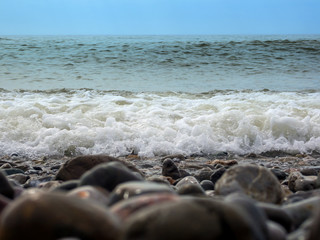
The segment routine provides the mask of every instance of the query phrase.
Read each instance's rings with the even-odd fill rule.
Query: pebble
[[[80,179],[79,186],[83,186],[87,185],[98,186],[104,188],[109,191],[111,191],[119,184],[130,181],[142,181],[143,179],[142,177],[135,174],[120,162],[113,162],[109,163],[101,164],[86,172]]]
[[[178,168],[174,162],[170,159],[166,159],[163,161],[162,170],[162,175],[165,176],[170,177],[175,180],[180,178],[181,177]]]
[[[0,171],[0,194],[10,199],[13,199],[15,194],[15,192],[12,186],[9,182],[5,175]]]
[[[277,178],[272,174],[270,170],[264,167],[250,164],[245,164],[243,165],[236,165],[228,169],[219,180],[215,183],[215,190],[217,194],[222,195],[227,195],[231,193],[237,192],[241,192],[246,194],[254,199],[264,202],[274,203],[276,204],[282,202],[283,194],[281,186]]]

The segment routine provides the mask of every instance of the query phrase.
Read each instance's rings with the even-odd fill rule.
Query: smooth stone
[[[197,171],[194,175],[195,178],[200,182],[204,180],[210,180],[211,175],[215,172],[210,168],[208,167],[205,168],[201,169]]]
[[[219,201],[207,198],[199,198],[190,197],[183,198],[179,201],[165,203],[146,208],[139,211],[135,214],[131,215],[124,224],[124,233],[123,240],[131,240],[135,239],[144,240],[195,240],[193,239],[210,240],[214,239],[217,240],[229,239],[238,240],[266,240],[266,237],[261,237],[256,235],[246,217],[241,215],[236,206]]]
[[[284,204],[289,204],[305,200],[312,197],[320,197],[320,189],[313,189],[315,190],[304,191],[300,191],[293,193],[290,195],[286,197],[286,202],[285,200]]]
[[[308,230],[309,230],[307,235],[306,240],[318,240],[320,235],[320,230],[319,226],[320,220],[320,208],[318,208],[311,219],[310,218],[308,225],[309,223]]]
[[[203,195],[204,196],[206,195],[205,192],[199,184],[185,184],[178,188],[176,192],[180,195],[186,195],[199,196]]]
[[[177,193],[180,195],[205,195],[205,193],[198,181],[195,177],[191,176],[187,176],[182,179],[175,185],[177,189]]]
[[[20,174],[13,174],[8,176],[8,178],[15,181],[20,184],[25,184],[28,179],[30,179],[30,176],[24,174],[18,173]]]
[[[109,199],[109,195],[110,193],[106,190],[102,188],[98,187],[88,186],[81,186],[83,187],[79,187],[67,193],[67,196],[72,196],[80,198],[86,200],[93,201],[97,203],[104,205],[102,206],[107,206]]]
[[[10,199],[13,199],[15,195],[15,192],[12,185],[9,182],[6,176],[0,170],[0,194],[1,194],[6,197]]]
[[[311,168],[304,168],[300,170],[300,173],[306,176],[317,176],[319,172],[319,169]]]
[[[266,222],[268,230],[268,234],[269,238],[267,239],[274,240],[286,240],[287,238],[287,233],[285,229],[281,225],[271,221],[268,221]]]
[[[281,208],[293,219],[293,223],[294,229],[297,229],[302,223],[313,215],[318,209],[320,205],[320,197],[313,197],[308,199],[294,203],[286,205],[285,205]]]
[[[175,180],[180,178],[181,176],[179,171],[177,167],[174,162],[170,159],[166,159],[163,161],[162,168],[162,175],[165,176],[170,177]]]
[[[109,206],[110,206],[121,200],[126,199],[128,199],[134,196],[137,196],[152,193],[168,193],[175,194],[174,190],[169,186],[162,184],[143,181],[131,181],[133,182],[128,182],[120,184],[112,191],[110,198]]]
[[[118,219],[109,211],[99,205],[73,197],[67,197],[61,194],[45,193],[37,192],[33,194],[28,194],[18,199],[9,205],[2,213],[0,225],[0,240],[7,240],[28,239],[37,240],[53,240],[66,237],[77,237],[81,239],[91,239],[96,240],[100,239],[113,240],[118,240],[120,236],[120,228]]]
[[[264,211],[268,219],[279,224],[288,232],[294,231],[293,230],[293,221],[292,216],[287,213],[282,207],[277,205],[268,203],[259,202],[258,201],[257,206]]]
[[[200,182],[201,187],[206,191],[209,190],[214,190],[214,183],[213,185],[212,181],[208,180],[204,180]]]
[[[315,189],[320,187],[320,183],[317,176],[305,176],[303,175],[299,172],[294,172],[290,174],[288,178],[288,186],[290,190],[294,192],[301,191],[307,191]]]
[[[154,205],[158,205],[164,203],[173,201],[177,201],[180,199],[178,195],[170,193],[151,193],[149,194],[148,194],[137,196],[121,201],[120,201],[113,205],[110,209],[110,211],[116,215],[123,221],[125,221],[128,217],[137,212],[147,207],[151,207]]]
[[[280,203],[283,197],[283,193],[282,188],[277,178],[272,174],[270,170],[264,167],[248,164],[242,165],[236,165],[228,169],[216,183],[215,186],[215,192],[219,195],[227,195],[231,193],[238,192],[244,193],[256,200],[264,202],[275,203]]]
[[[79,186],[79,182],[81,181],[77,180],[68,180],[70,181],[66,181],[62,183],[58,186],[55,188],[51,190],[54,191],[66,191],[66,192],[74,189],[78,187]]]
[[[216,183],[222,176],[226,171],[227,169],[225,167],[221,167],[223,168],[220,168],[213,172],[211,176],[210,175],[210,179],[215,186]]]
[[[100,164],[84,174],[80,179],[79,186],[89,185],[102,187],[111,192],[117,185],[125,182],[134,181],[141,181],[143,180],[141,176],[136,175],[126,167],[126,166],[119,162],[112,162],[110,163]]]
[[[112,162],[121,162],[127,166],[131,170],[139,172],[133,165],[126,162],[110,156],[104,155],[88,155],[84,156],[80,156],[69,160],[65,163],[63,164],[59,170],[56,175],[56,180],[60,180],[65,181],[69,180],[78,179],[87,171],[91,169],[100,164]]]
[[[181,180],[177,182],[175,186],[179,189],[179,187],[182,187],[183,185],[190,184],[198,185],[200,186],[199,182],[198,181],[195,177],[191,176],[188,176],[181,179]]]

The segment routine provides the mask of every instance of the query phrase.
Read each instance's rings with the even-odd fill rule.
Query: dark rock
[[[0,194],[0,217],[2,212],[4,210],[11,201],[10,199]]]
[[[214,190],[214,183],[213,185],[212,181],[208,180],[202,180],[200,184],[201,186],[205,191],[210,190]]]
[[[132,172],[125,166],[119,162],[110,162],[112,163],[101,164],[95,167],[89,171],[84,174],[80,179],[79,187],[80,186],[90,185],[102,187],[111,192],[118,184],[130,181],[143,181],[142,177],[139,177]]]
[[[152,194],[147,194],[139,196],[136,196],[119,202],[113,205],[110,209],[110,211],[116,215],[123,221],[127,219],[128,217],[142,209],[155,205],[158,205],[164,203],[173,201],[177,201],[180,199],[178,195],[170,193],[150,193]]]
[[[210,179],[214,185],[215,185],[217,181],[221,178],[224,173],[225,173],[226,169],[227,168],[223,167],[218,169],[210,176]]]
[[[180,173],[177,167],[174,162],[170,159],[165,159],[163,162],[162,171],[162,175],[165,176],[171,177],[172,179],[176,179],[175,180],[180,178]]]
[[[181,178],[188,177],[186,176],[191,176],[191,174],[185,170],[183,169],[179,169],[180,177]]]
[[[5,175],[0,171],[0,194],[1,194],[6,197],[10,199],[13,199],[15,195],[15,194],[14,190],[12,186],[9,182]]]
[[[45,193],[37,193],[33,194],[28,194],[18,199],[8,206],[2,213],[0,227],[0,240],[7,240],[27,239],[40,240],[44,239],[49,240],[53,240],[66,237],[77,237],[81,239],[95,239],[118,240],[120,235],[120,230],[119,223],[115,216],[106,209],[96,204],[73,197],[67,197],[61,194]]]
[[[34,166],[33,169],[37,171],[42,171],[42,167],[38,166]]]
[[[294,193],[286,197],[286,202],[285,200],[284,204],[289,204],[305,200],[312,197],[320,197],[320,189],[316,189],[314,190],[306,191],[302,191]]]
[[[142,195],[152,193],[169,193],[173,194],[175,193],[172,188],[164,184],[153,183],[151,182],[138,181],[138,182],[133,181],[131,182],[124,183],[118,185],[111,194],[109,204],[110,206],[121,200],[130,198],[130,197]]]
[[[270,169],[271,172],[276,176],[278,180],[285,180],[287,178],[288,174],[285,172],[279,169]]]
[[[215,185],[215,190],[217,194],[222,195],[227,195],[231,193],[237,192],[241,192],[246,194],[254,199],[264,202],[275,203],[281,203],[283,196],[282,188],[278,180],[267,168],[254,165],[246,164],[244,165],[237,165],[229,168],[217,182]]]
[[[214,239],[217,240],[229,239],[238,240],[264,240],[268,238],[255,235],[255,231],[246,217],[241,215],[236,206],[219,201],[206,198],[185,198],[178,201],[165,203],[147,208],[141,210],[135,214],[131,215],[125,223],[123,240],[139,239],[140,240],[181,240],[195,240],[193,239],[210,240]]]
[[[2,169],[2,173],[3,172],[7,175],[20,174],[24,174],[26,173],[22,170],[17,168],[12,168],[8,169]]]
[[[303,168],[305,169],[301,169],[300,172],[302,174],[306,176],[317,176],[319,172],[319,170],[314,168]]]
[[[69,180],[78,179],[87,171],[98,165],[103,163],[116,162],[120,162],[126,165],[131,170],[139,172],[133,165],[128,163],[129,162],[121,161],[119,159],[104,155],[90,155],[86,156],[80,156],[67,161],[66,163],[62,165],[58,172],[56,176],[56,180],[60,180],[65,181]]]
[[[210,180],[211,175],[215,172],[210,168],[208,167],[206,168],[204,168],[197,171],[194,175],[195,178],[200,182],[204,180]]]

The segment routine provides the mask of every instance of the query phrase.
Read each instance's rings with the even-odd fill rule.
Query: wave
[[[45,91],[14,91],[0,90],[0,155],[7,155],[16,154],[33,157],[40,156],[60,156],[71,154],[75,155],[104,153],[115,156],[121,156],[135,153],[142,157],[151,157],[172,154],[197,155],[207,155],[225,152],[242,155],[252,153],[261,153],[271,151],[282,151],[288,153],[305,153],[320,152],[320,91],[281,92],[264,90],[260,91],[247,90],[243,91],[214,91],[203,93],[157,92],[100,91],[87,89],[76,90],[67,89],[58,89]]]

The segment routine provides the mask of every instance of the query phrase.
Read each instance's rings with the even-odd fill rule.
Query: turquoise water
[[[206,155],[224,151],[236,154],[261,153],[275,150],[290,153],[305,153],[320,152],[320,36],[295,36],[4,36],[0,37],[0,155],[16,154],[33,157],[40,156],[62,155],[71,150],[76,154],[91,154],[104,153],[116,156],[123,156],[133,152],[143,157],[151,157],[178,153],[186,155]]]

